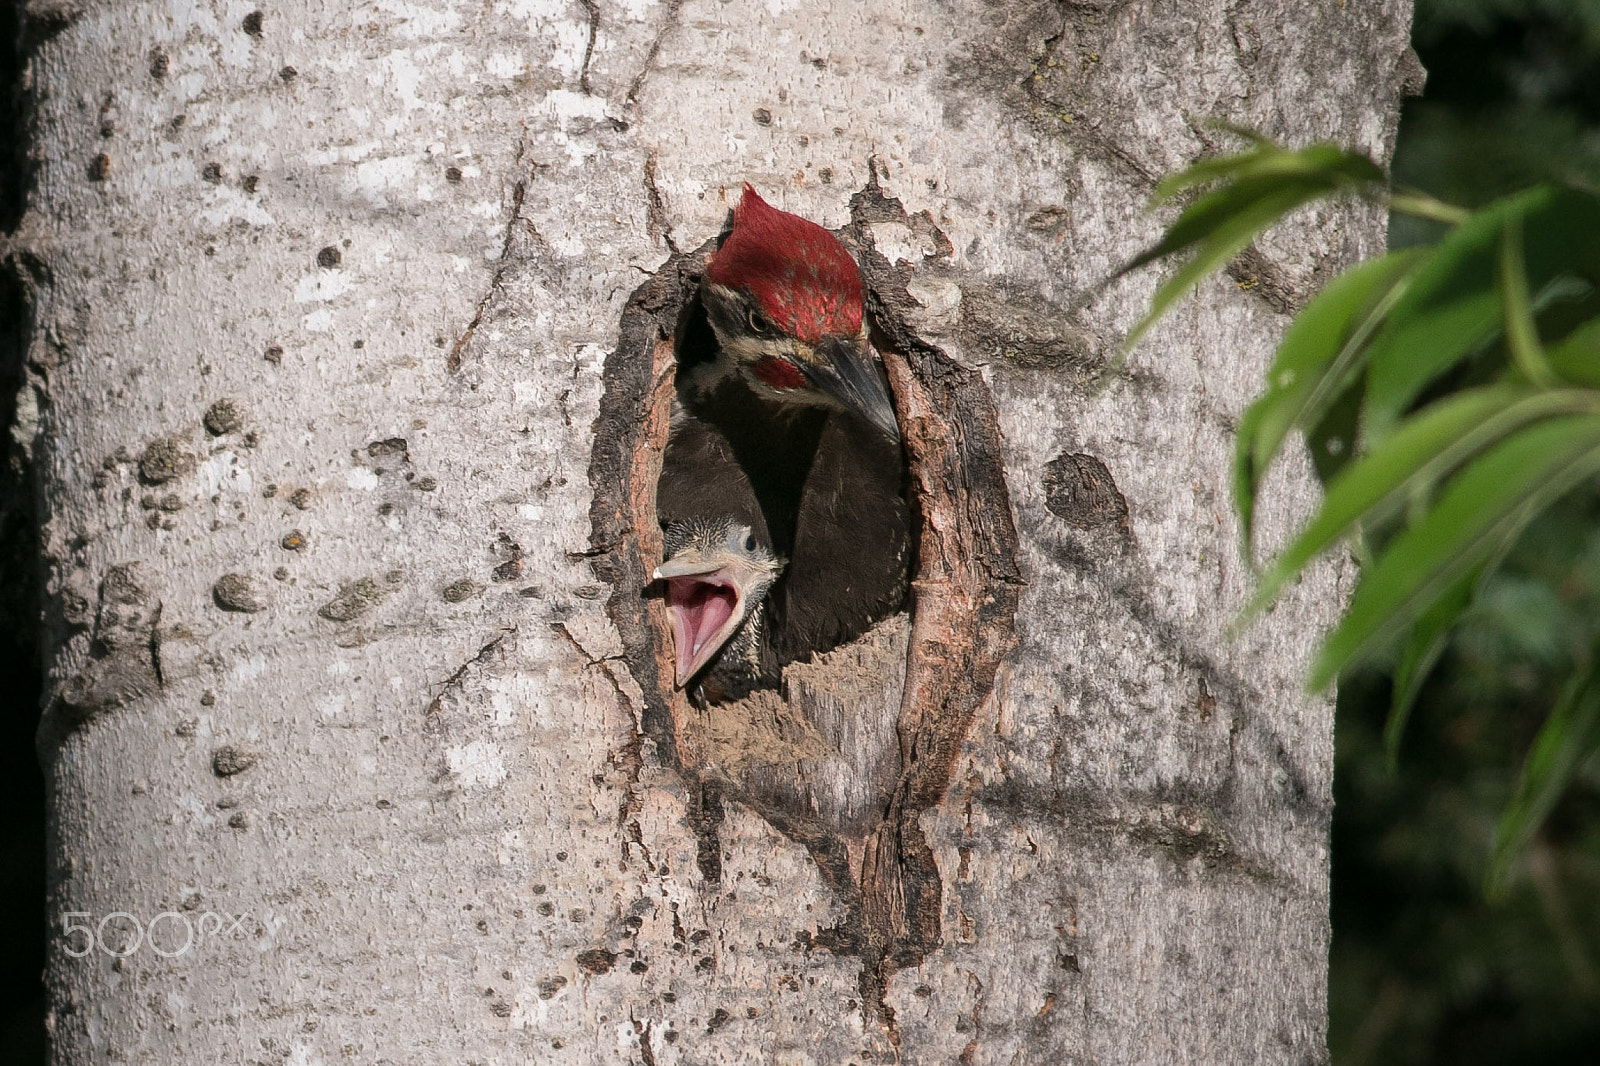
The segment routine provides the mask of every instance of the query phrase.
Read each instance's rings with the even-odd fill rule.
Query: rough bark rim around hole
[[[865,223],[906,216],[898,201],[882,197],[874,181],[852,200],[852,223],[839,233],[862,267],[875,342],[884,358],[903,434],[917,509],[918,566],[911,585],[912,640],[898,720],[903,768],[889,810],[869,841],[857,899],[842,901],[860,928],[841,931],[846,949],[863,956],[863,983],[879,993],[890,972],[915,963],[941,943],[941,875],[917,821],[923,810],[942,802],[970,721],[991,690],[998,665],[1014,644],[1014,621],[1021,581],[1016,563],[1017,541],[1005,482],[996,409],[981,376],[918,337],[905,320],[911,300],[894,268],[872,248]],[[662,548],[654,495],[667,435],[676,366],[672,342],[680,310],[694,295],[711,242],[691,252],[675,254],[626,301],[617,346],[604,363],[602,397],[589,473],[592,490],[591,547],[595,572],[614,587],[606,608],[622,638],[625,660],[644,693],[643,741],[652,744],[658,761],[680,773],[694,802],[709,788],[677,749],[674,704],[672,637],[663,603],[644,593]],[[780,819],[773,826],[797,839],[809,835]],[[823,866],[816,839],[801,839]]]

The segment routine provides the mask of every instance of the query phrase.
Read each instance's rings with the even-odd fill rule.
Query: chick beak
[[[803,372],[814,387],[848,410],[862,417],[893,439],[899,441],[899,432],[892,400],[882,369],[863,341],[855,338],[828,337],[815,348],[820,362],[802,364]]]
[[[706,666],[744,621],[747,611],[747,592],[756,579],[755,571],[741,560],[728,554],[690,552],[665,562],[655,570],[654,577],[665,582],[676,653],[676,687],[684,688],[693,676]]]

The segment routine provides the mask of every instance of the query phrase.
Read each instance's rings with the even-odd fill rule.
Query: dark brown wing
[[[857,638],[875,623],[904,606],[911,563],[911,512],[906,500],[906,474],[901,446],[859,418],[833,412],[823,428],[800,498],[792,555],[773,597],[773,645],[780,664],[806,658]]]
[[[719,429],[675,407],[657,487],[657,514],[664,527],[675,523],[714,520],[730,517],[749,527],[760,543],[770,546],[772,542],[761,506],[748,476],[736,460],[727,440]]]

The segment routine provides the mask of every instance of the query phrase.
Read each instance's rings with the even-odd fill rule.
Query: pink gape
[[[667,602],[671,611],[677,660],[677,673],[680,683],[686,682],[703,661],[703,654],[711,644],[720,645],[728,636],[723,630],[738,607],[739,593],[732,580],[720,571],[702,575],[669,579],[667,585]]]

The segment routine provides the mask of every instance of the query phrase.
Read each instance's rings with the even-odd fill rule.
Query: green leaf
[[[1405,279],[1422,258],[1418,251],[1405,251],[1364,263],[1330,282],[1290,323],[1267,374],[1267,390],[1244,411],[1237,431],[1234,476],[1235,503],[1241,515],[1245,552],[1249,553],[1255,494],[1270,462],[1277,455],[1291,429],[1316,426],[1359,372],[1361,350],[1402,291]],[[1353,450],[1354,440],[1343,441],[1346,454]]]
[[[1138,255],[1113,275],[1117,277],[1157,259],[1192,250],[1192,257],[1157,289],[1148,312],[1130,331],[1120,349],[1125,354],[1182,293],[1244,248],[1254,236],[1280,219],[1284,214],[1312,200],[1352,190],[1381,186],[1383,172],[1365,156],[1324,144],[1289,152],[1258,137],[1256,147],[1244,153],[1203,160],[1180,173],[1163,178],[1152,200],[1159,204],[1189,189],[1221,182],[1220,186],[1184,208],[1157,244]]]
[[[1158,182],[1150,198],[1152,205],[1167,203],[1188,190],[1202,188],[1238,176],[1255,172],[1271,157],[1282,152],[1278,146],[1257,141],[1255,148],[1241,153],[1217,155],[1200,159],[1183,170],[1166,174]]]
[[[1437,485],[1484,450],[1523,427],[1551,417],[1600,414],[1600,394],[1586,390],[1539,391],[1523,385],[1495,385],[1472,390],[1442,399],[1406,421],[1391,437],[1343,470],[1330,484],[1319,511],[1265,573],[1245,613],[1246,618],[1267,605],[1283,585],[1315,557],[1362,524],[1370,526],[1409,506],[1424,505]]]
[[[1531,384],[1552,388],[1557,382],[1545,358],[1534,319],[1523,255],[1521,218],[1516,217],[1506,219],[1501,233],[1497,279],[1506,340],[1514,364]]]
[[[1579,325],[1547,350],[1546,357],[1551,368],[1562,377],[1573,382],[1600,388],[1600,318],[1595,318]]]
[[[1391,773],[1397,768],[1400,743],[1412,709],[1426,679],[1448,645],[1450,630],[1471,601],[1473,592],[1482,570],[1467,573],[1438,598],[1433,605],[1420,616],[1403,643],[1392,677],[1391,702],[1383,734],[1386,763]]]
[[[1600,750],[1600,670],[1593,666],[1573,677],[1561,693],[1525,758],[1516,792],[1501,817],[1491,847],[1490,869],[1486,881],[1486,892],[1492,899],[1502,896],[1511,865],[1546,818],[1576,773]]]
[[[1404,299],[1400,301],[1371,347],[1364,428],[1375,438],[1387,430],[1427,383],[1498,333],[1500,304],[1495,288],[1496,249],[1507,221],[1549,201],[1552,191],[1541,187],[1488,206],[1448,233],[1420,266]]]
[[[1391,702],[1383,736],[1386,762],[1391,774],[1397,768],[1400,743],[1412,709],[1429,674],[1449,644],[1452,630],[1459,619],[1478,597],[1484,582],[1496,571],[1516,541],[1507,539],[1483,565],[1465,574],[1420,616],[1402,644],[1392,677]]]
[[[1306,181],[1270,176],[1238,180],[1203,196],[1182,211],[1157,244],[1136,256],[1119,272],[1127,272],[1156,259],[1187,250],[1215,239],[1218,231],[1233,224],[1240,217],[1258,212],[1263,203],[1284,202],[1294,204],[1300,203],[1312,187]]]
[[[1478,567],[1511,540],[1533,516],[1584,479],[1600,471],[1600,416],[1590,414],[1553,417],[1526,427],[1500,441],[1449,481],[1437,504],[1418,523],[1395,536],[1360,581],[1346,615],[1324,645],[1312,670],[1313,688],[1324,686],[1340,671],[1367,656],[1406,629],[1435,604],[1465,574]]]
[[[1324,143],[1297,150],[1286,149],[1247,129],[1223,126],[1230,132],[1252,142],[1253,147],[1243,152],[1202,158],[1184,170],[1165,175],[1157,185],[1151,199],[1156,204],[1168,202],[1185,191],[1229,180],[1265,176],[1299,176],[1319,181],[1330,187],[1384,182],[1384,173],[1367,156],[1346,151],[1335,145]]]
[[[1131,350],[1142,336],[1182,294],[1242,250],[1254,236],[1278,220],[1283,215],[1311,199],[1320,191],[1300,181],[1263,193],[1255,188],[1228,187],[1202,200],[1183,214],[1164,240],[1123,269],[1128,271],[1153,259],[1194,247],[1194,255],[1157,288],[1146,315],[1130,330],[1121,347],[1122,354]],[[1198,216],[1189,215],[1198,209]]]
[[[1593,284],[1600,276],[1600,200],[1579,191],[1540,186],[1486,206],[1446,235],[1417,270],[1403,298],[1395,306],[1368,350],[1367,396],[1362,431],[1369,442],[1383,437],[1429,383],[1486,345],[1502,332],[1502,300],[1497,288],[1501,234],[1510,220],[1522,220],[1526,287],[1542,291],[1561,274],[1571,274]]]
[[[1419,191],[1410,189],[1402,190],[1397,188],[1392,191],[1388,201],[1391,214],[1398,213],[1453,226],[1465,221],[1471,215],[1468,209],[1444,202]]]
[[[1361,403],[1363,397],[1362,378],[1359,373],[1328,407],[1319,419],[1303,433],[1313,464],[1314,471],[1320,483],[1325,486],[1343,469],[1356,454],[1359,437],[1359,422]]]

